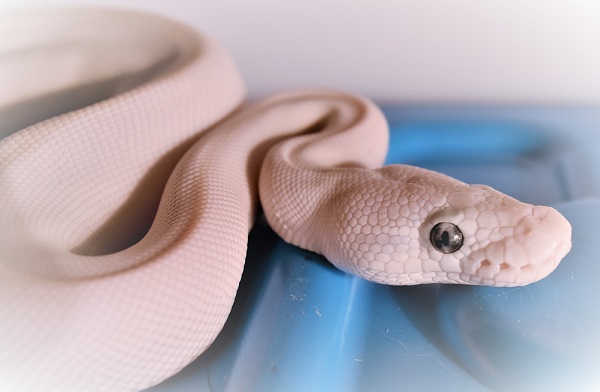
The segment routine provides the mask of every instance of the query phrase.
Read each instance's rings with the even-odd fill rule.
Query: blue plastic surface
[[[283,243],[261,220],[251,232],[247,264],[233,311],[223,331],[209,350],[179,374],[150,390],[157,391],[345,391],[452,390],[469,391],[594,390],[600,388],[600,307],[596,302],[600,297],[600,243],[595,226],[600,219],[600,140],[595,132],[600,128],[600,109],[515,108],[389,108],[385,110],[391,125],[391,144],[388,162],[415,164],[443,172],[469,183],[485,183],[528,203],[555,205],[573,225],[573,249],[553,274],[538,283],[518,288],[493,288],[431,285],[411,287],[391,287],[374,284],[345,274],[333,268],[320,256]]]

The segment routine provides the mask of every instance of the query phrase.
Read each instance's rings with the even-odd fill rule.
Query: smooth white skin
[[[7,133],[26,116],[59,115],[19,131],[0,142],[0,390],[90,391],[139,390],[159,382],[179,371],[208,348],[221,330],[230,311],[244,266],[248,233],[255,215],[259,183],[262,206],[271,225],[285,240],[320,253],[343,270],[380,283],[409,284],[440,282],[503,286],[530,283],[550,273],[570,248],[570,225],[553,209],[524,204],[486,187],[467,185],[437,173],[402,165],[380,168],[386,153],[389,132],[381,111],[366,99],[334,91],[310,90],[279,94],[240,110],[244,87],[231,58],[216,43],[176,23],[147,15],[81,10],[30,14],[1,20],[0,36],[12,38],[0,41],[0,77],[8,76],[0,103],[10,119],[0,133]],[[457,224],[465,235],[464,245],[455,253],[443,255],[431,247],[429,231],[439,220]],[[49,98],[47,105],[37,102],[38,95]]]

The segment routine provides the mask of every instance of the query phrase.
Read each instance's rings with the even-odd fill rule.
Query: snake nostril
[[[515,235],[526,235],[530,233],[533,229],[539,222],[539,221],[532,216],[525,216],[520,220],[518,224],[515,228]]]

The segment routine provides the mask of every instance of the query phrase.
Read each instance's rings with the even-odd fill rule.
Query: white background
[[[66,5],[100,5],[139,9],[161,13],[191,24],[217,38],[231,51],[247,81],[252,96],[259,96],[273,91],[299,86],[328,86],[363,93],[381,101],[404,103],[577,103],[600,103],[600,0],[370,0],[366,1],[330,0],[279,1],[275,0],[99,0],[60,1],[0,0],[0,9]]]

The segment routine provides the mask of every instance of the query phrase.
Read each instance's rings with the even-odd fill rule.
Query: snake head
[[[437,261],[449,279],[462,283],[496,286],[509,286],[524,285],[540,280],[552,272],[571,248],[571,225],[556,209],[523,203],[488,186],[459,184],[453,187],[446,187],[444,204],[430,212],[419,228],[420,234],[430,260]],[[424,240],[429,237],[429,244]]]
[[[523,203],[487,186],[466,184],[450,177],[423,169],[394,164],[380,170],[379,177],[357,185],[342,196],[334,213],[337,222],[333,230],[337,236],[338,250],[330,247],[323,252],[330,261],[342,269],[379,283],[402,285],[429,283],[449,283],[506,286],[525,285],[536,281],[551,273],[571,248],[571,226],[565,218],[553,208]]]

